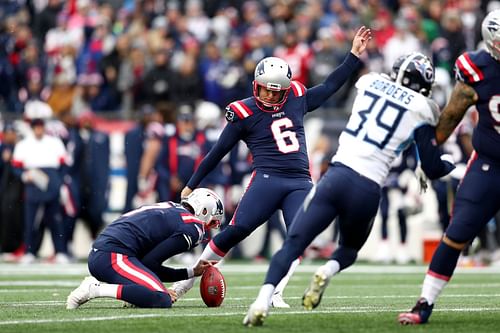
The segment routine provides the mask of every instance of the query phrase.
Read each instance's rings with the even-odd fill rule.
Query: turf
[[[61,266],[47,265],[34,265],[26,267],[0,263],[0,332],[69,332],[73,333],[128,332],[218,332],[337,332],[437,332],[441,333],[500,332],[500,268],[460,269],[437,303],[429,324],[420,326],[400,326],[396,321],[397,314],[410,308],[416,301],[425,270],[425,266],[391,266],[357,265],[335,277],[327,290],[319,307],[309,313],[300,306],[302,293],[317,265],[302,265],[292,278],[284,296],[292,308],[272,310],[263,327],[245,328],[241,323],[248,307],[256,296],[265,274],[266,266],[253,264],[239,265],[229,263],[221,268],[227,282],[227,296],[220,308],[207,308],[200,299],[197,286],[170,309],[137,309],[123,308],[120,301],[109,299],[95,299],[74,311],[65,310],[65,300],[70,291],[78,285],[87,272],[84,264],[78,264]]]

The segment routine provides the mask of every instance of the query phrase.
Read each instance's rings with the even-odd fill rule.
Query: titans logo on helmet
[[[421,73],[423,78],[428,82],[432,82],[434,78],[434,74],[432,66],[428,66],[428,65],[426,61],[422,59],[415,59],[414,61],[416,69]]]

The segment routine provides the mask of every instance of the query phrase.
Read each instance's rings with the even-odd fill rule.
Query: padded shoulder
[[[307,90],[307,89],[303,84],[298,81],[292,81],[291,84],[291,88],[293,92],[295,97],[299,97],[304,96]]]
[[[476,52],[465,52],[456,59],[455,66],[455,74],[456,80],[469,84],[476,83],[484,79],[484,75],[481,64],[480,53]]]
[[[226,107],[225,112],[225,116],[227,121],[230,122],[234,122],[240,119],[241,120],[249,117],[253,115],[253,111],[242,101],[236,101],[231,103]]]

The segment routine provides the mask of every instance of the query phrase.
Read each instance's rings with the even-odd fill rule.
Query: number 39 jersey
[[[395,83],[381,75],[376,73],[370,73],[361,77],[356,83],[357,93],[352,109],[352,113],[344,130],[339,139],[339,147],[331,162],[340,162],[381,185],[387,176],[394,159],[413,142],[413,132],[419,127],[425,125],[436,125],[439,115],[439,108],[433,101],[414,91]]]
[[[474,131],[473,136],[473,144],[474,148],[479,155],[500,163],[500,88],[500,62],[491,57],[484,49],[476,52],[467,52],[458,57],[455,63],[455,69],[456,79],[470,85],[476,92],[479,98],[476,104],[479,116],[477,127]]]

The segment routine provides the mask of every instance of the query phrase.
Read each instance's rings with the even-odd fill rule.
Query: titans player
[[[226,109],[226,118],[228,122],[218,141],[203,161],[182,192],[182,196],[189,194],[201,181],[240,140],[245,142],[253,156],[253,171],[250,182],[228,226],[212,240],[201,255],[201,259],[222,259],[230,249],[244,239],[269,218],[278,208],[283,211],[285,224],[289,226],[298,208],[312,186],[303,124],[305,114],[318,108],[361,66],[359,55],[364,51],[371,36],[371,30],[361,26],[354,37],[351,51],[343,62],[323,83],[308,89],[299,82],[291,80],[292,74],[289,65],[280,58],[272,57],[263,59],[256,66],[253,85],[254,96],[249,98],[231,103]],[[194,279],[174,284],[173,288],[180,297],[193,286]],[[290,307],[281,299],[281,294],[277,292],[273,306]],[[294,259],[299,258],[300,252]],[[285,279],[282,286],[287,284]]]
[[[452,276],[462,249],[477,235],[500,208],[500,49],[500,8],[489,13],[482,22],[482,35],[486,49],[462,54],[455,62],[455,69],[457,82],[447,105],[444,109],[436,128],[437,142],[441,144],[450,136],[470,106],[475,105],[479,115],[478,125],[474,131],[472,139],[474,150],[469,160],[467,170],[457,191],[451,220],[432,259],[424,280],[420,298],[410,312],[402,313],[398,317],[400,324],[425,324],[431,315],[435,301]]]
[[[371,230],[378,209],[381,193],[381,187],[390,170],[391,162],[415,141],[420,155],[422,168],[426,175],[432,179],[443,176],[453,169],[452,163],[441,160],[438,148],[435,143],[434,128],[438,119],[438,107],[429,97],[434,79],[434,69],[429,59],[420,52],[401,57],[393,64],[390,77],[376,73],[370,73],[361,77],[356,84],[358,92],[352,108],[352,113],[346,126],[339,138],[339,147],[332,159],[329,167],[318,183],[310,192],[299,209],[282,248],[273,257],[264,283],[255,302],[251,306],[242,324],[249,326],[261,325],[269,310],[269,302],[277,284],[286,273],[294,259],[303,252],[308,245],[337,218],[340,234],[339,245],[327,263],[318,269],[303,297],[303,304],[306,309],[310,310],[318,306],[322,296],[331,278],[354,263]]]
[[[224,213],[222,202],[215,192],[201,188],[194,191],[179,204],[172,202],[163,202],[153,205],[140,207],[123,215],[111,224],[98,236],[93,245],[88,258],[88,267],[92,276],[84,279],[80,286],[70,293],[67,299],[67,309],[75,309],[91,299],[99,297],[108,297],[123,300],[137,307],[150,308],[169,308],[176,299],[175,293],[167,290],[162,283],[181,280],[201,275],[211,263],[203,260],[192,268],[176,269],[162,266],[163,262],[173,256],[194,248],[203,237],[206,229],[219,226]]]

